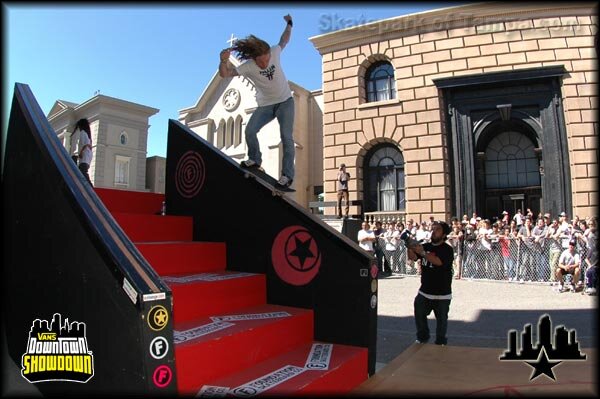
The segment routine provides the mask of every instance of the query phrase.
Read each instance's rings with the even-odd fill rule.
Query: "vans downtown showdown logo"
[[[87,344],[85,323],[74,321],[70,323],[66,318],[63,324],[59,313],[55,313],[49,326],[47,320],[37,319],[33,321],[27,344],[26,353],[22,356],[21,371],[22,376],[31,383],[47,381],[68,381],[86,383],[94,376],[93,356]]]

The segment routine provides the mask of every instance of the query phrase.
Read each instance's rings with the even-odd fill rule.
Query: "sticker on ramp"
[[[208,385],[204,385],[197,394],[196,397],[226,397],[229,392],[230,388],[228,387],[214,386]]]
[[[254,396],[262,393],[306,371],[306,368],[291,365],[287,365],[269,374],[265,375],[245,384],[235,388],[231,391],[235,396],[244,397]]]
[[[215,322],[199,326],[188,330],[180,331],[174,331],[174,343],[177,344],[191,340],[218,331],[234,326],[234,323],[215,321]]]
[[[305,368],[311,370],[328,370],[329,368],[333,346],[333,344],[317,343],[313,344],[305,365]]]
[[[235,321],[258,320],[279,318],[292,316],[287,312],[281,311],[279,312],[258,313],[252,314],[226,315],[224,316],[211,316],[210,318],[214,321],[229,321],[227,322]]]

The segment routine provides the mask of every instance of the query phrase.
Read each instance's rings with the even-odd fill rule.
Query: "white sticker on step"
[[[271,373],[254,380],[231,390],[230,392],[239,397],[246,397],[258,395],[306,371],[306,369],[301,367],[291,365],[287,365]]]
[[[161,277],[162,281],[173,283],[181,283],[179,284],[187,283],[195,281],[218,281],[238,278],[252,276],[257,274],[241,272],[237,272],[235,273],[222,274],[212,273],[202,273],[193,275],[183,276],[165,276]]]
[[[311,370],[328,370],[330,362],[333,344],[316,343],[313,344],[305,365],[305,368]]]
[[[218,386],[204,385],[197,394],[196,397],[225,397],[228,393],[229,391],[229,387],[222,387]]]
[[[288,312],[282,311],[277,312],[269,312],[265,313],[245,314],[231,315],[219,316],[211,316],[210,318],[214,321],[235,321],[256,320],[269,319],[287,317],[292,316]]]
[[[180,331],[174,331],[174,343],[177,344],[200,337],[235,325],[232,323],[216,321],[216,322],[211,323],[199,326],[188,330]]]

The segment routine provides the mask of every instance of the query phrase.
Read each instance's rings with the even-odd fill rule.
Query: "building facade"
[[[50,124],[56,133],[68,152],[70,148],[70,136],[76,121],[82,118],[87,118],[90,123],[92,138],[93,159],[89,171],[90,178],[95,187],[105,187],[141,191],[164,192],[164,166],[163,171],[162,189],[158,186],[147,186],[146,175],[146,168],[147,142],[150,117],[160,111],[154,108],[99,94],[80,104],[59,100],[54,105],[47,116]],[[155,178],[153,182],[160,180]]]
[[[446,220],[475,212],[484,217],[495,218],[505,209],[512,214],[518,209],[550,213],[554,216],[563,211],[581,217],[598,215],[598,117],[597,12],[596,3],[570,3],[480,3],[448,8],[379,21],[310,38],[322,57],[323,83],[323,159],[325,200],[334,200],[336,196],[336,174],[340,164],[345,163],[350,173],[358,178],[350,182],[350,200],[362,200],[362,210],[368,217],[425,220],[431,215]]]
[[[220,150],[238,162],[247,158],[247,147],[244,135],[245,127],[257,106],[255,97],[256,91],[254,85],[249,79],[239,76],[231,78],[221,78],[216,72],[194,106],[179,110],[179,121]],[[295,105],[294,131],[296,175],[293,186],[297,191],[288,195],[302,206],[308,207],[310,201],[315,201],[323,189],[322,124],[323,107],[321,90],[309,91],[290,81],[290,85]],[[281,162],[283,154],[278,121],[274,119],[261,130],[258,135],[263,161],[262,166],[268,174],[279,180],[281,173]],[[229,61],[237,66],[240,62],[232,56]]]

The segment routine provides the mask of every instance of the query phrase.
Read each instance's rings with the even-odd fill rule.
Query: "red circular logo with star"
[[[317,275],[321,262],[321,254],[317,242],[309,231],[305,228],[301,226],[296,225],[284,228],[276,237],[273,244],[271,254],[273,266],[278,276],[284,281],[292,285],[299,286],[307,284]]]

